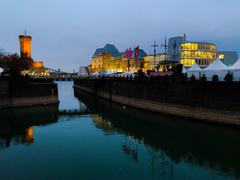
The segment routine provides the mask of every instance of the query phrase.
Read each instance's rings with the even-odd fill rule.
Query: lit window
[[[219,57],[220,60],[224,60],[225,56],[224,54],[220,54]]]

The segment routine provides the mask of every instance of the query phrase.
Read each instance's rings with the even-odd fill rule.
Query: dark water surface
[[[193,179],[240,179],[240,128],[225,127],[183,120],[182,118],[172,117],[145,112],[114,104],[110,104],[106,101],[101,100],[82,94],[78,94],[78,99],[74,97],[72,86],[73,82],[58,82],[60,102],[59,107],[53,106],[39,107],[0,111],[0,179],[112,179]],[[84,113],[88,108],[91,112],[89,115],[63,116],[58,115],[58,108],[63,109],[81,109]]]

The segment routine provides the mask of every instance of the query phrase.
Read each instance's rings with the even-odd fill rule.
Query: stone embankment
[[[30,106],[44,105],[55,104],[59,103],[57,85],[51,80],[39,80],[41,79],[36,80],[30,79],[26,80],[22,79],[18,80],[14,80],[7,78],[1,78],[0,81],[0,109],[1,109]]]
[[[75,80],[74,87],[76,93],[86,92],[95,96],[100,97],[113,102],[132,107],[149,111],[168,114],[196,120],[196,119],[204,121],[225,124],[240,125],[240,82],[203,82],[197,81],[193,82],[177,80],[179,81],[162,78],[163,79],[151,80],[142,80],[134,81],[136,80],[102,79],[91,80],[87,79]]]

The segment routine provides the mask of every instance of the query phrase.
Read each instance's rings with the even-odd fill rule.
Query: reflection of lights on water
[[[32,144],[34,141],[34,132],[33,127],[29,127],[31,128],[26,129],[26,133],[24,141],[26,144]]]

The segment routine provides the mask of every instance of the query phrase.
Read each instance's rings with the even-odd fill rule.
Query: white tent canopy
[[[89,73],[87,69],[87,67],[81,66],[79,69],[78,76],[81,77],[89,77]]]
[[[185,67],[183,67],[182,70],[182,74],[188,73],[187,72],[187,71]]]
[[[130,76],[132,75],[132,73],[128,71],[124,71],[122,74],[123,77]]]
[[[91,74],[91,77],[98,77],[99,75],[99,73],[97,72],[95,72]]]
[[[234,63],[231,67],[232,70],[240,70],[240,59]]]
[[[105,75],[113,75],[118,72],[114,71],[111,71],[113,72],[106,72]]]
[[[194,71],[200,72],[202,70],[198,64],[196,63],[192,65],[187,71],[188,72],[196,72]]]
[[[239,81],[240,79],[240,58],[239,60],[235,62],[236,63],[232,65],[231,68],[233,75],[233,80],[235,81]]]
[[[230,68],[223,63],[220,59],[217,59],[206,68],[202,70],[205,71],[213,71],[226,70],[230,70]]]
[[[124,71],[121,75],[121,77],[130,77],[128,78],[133,77],[133,79],[136,75],[136,72],[132,71],[133,72],[128,71]]]
[[[212,80],[213,75],[217,75],[220,81],[223,81],[227,73],[229,73],[231,70],[231,68],[227,66],[219,59],[217,59],[206,68],[202,70],[202,74],[205,74],[207,78],[207,80]]]
[[[197,79],[200,79],[201,75],[201,72],[202,70],[197,63],[193,64],[187,71],[187,77],[191,78],[189,77],[193,76]]]

